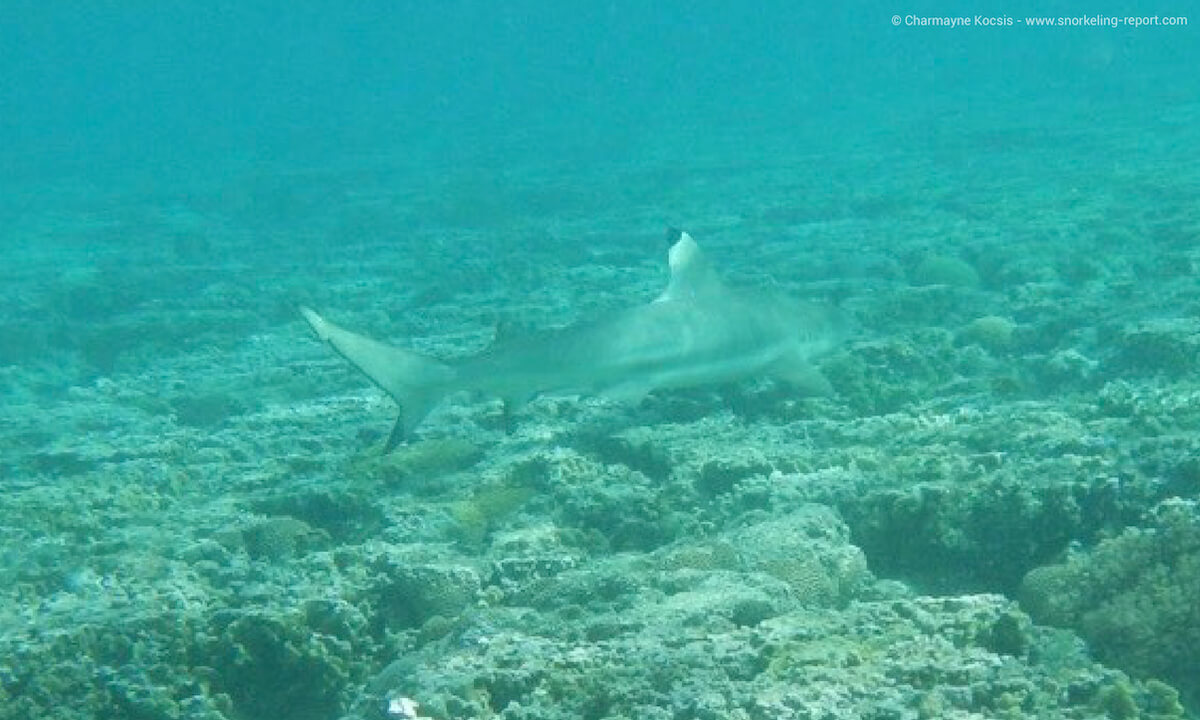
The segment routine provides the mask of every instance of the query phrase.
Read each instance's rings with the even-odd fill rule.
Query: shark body
[[[608,318],[512,340],[502,340],[476,356],[453,363],[444,362],[343,329],[305,307],[300,311],[318,336],[386,392],[400,405],[400,415],[384,449],[389,450],[407,437],[445,396],[464,390],[480,391],[504,399],[507,408],[518,407],[537,395],[584,393],[636,402],[654,389],[690,387],[770,375],[812,392],[825,392],[829,385],[810,362],[840,341],[840,321],[829,309],[779,295],[735,292],[724,284],[689,234],[674,230],[668,257],[670,277],[666,290],[652,302],[624,310]]]

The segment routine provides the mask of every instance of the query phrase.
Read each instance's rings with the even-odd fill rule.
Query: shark
[[[512,338],[498,338],[489,348],[473,356],[449,362],[392,345],[340,327],[308,307],[300,307],[301,314],[318,337],[395,400],[401,410],[384,448],[385,454],[409,438],[430,412],[447,397],[461,391],[479,392],[503,399],[506,415],[541,395],[595,395],[626,403],[636,403],[652,391],[703,386],[764,377],[776,378],[807,394],[828,394],[832,388],[813,363],[844,339],[845,323],[840,312],[820,304],[799,300],[778,292],[746,291],[729,287],[688,232],[671,228],[668,232],[668,285],[655,299],[595,320]]]

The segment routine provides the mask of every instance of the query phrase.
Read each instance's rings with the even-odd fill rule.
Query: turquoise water
[[[1200,705],[1200,285],[1200,79],[1196,21],[1186,4],[989,3],[960,10],[923,2],[823,10],[790,3],[315,3],[91,3],[81,7],[14,0],[0,7],[0,435],[0,718],[226,719],[535,718],[1194,717]],[[397,411],[394,402],[306,326],[298,307],[476,379],[436,388],[440,403],[389,453],[382,452]],[[665,228],[686,229],[722,286],[657,347],[644,339],[670,276]],[[775,357],[805,341],[802,367]],[[634,335],[653,360],[621,353]]]

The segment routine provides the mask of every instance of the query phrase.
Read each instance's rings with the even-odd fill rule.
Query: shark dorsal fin
[[[685,231],[670,230],[668,237],[677,237],[668,252],[670,275],[667,287],[655,302],[680,301],[691,301],[721,291],[723,286],[719,277],[692,237]]]

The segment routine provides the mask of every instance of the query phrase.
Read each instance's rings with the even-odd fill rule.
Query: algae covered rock
[[[212,664],[220,678],[220,686],[232,699],[240,714],[250,717],[287,717],[299,720],[317,720],[335,716],[343,705],[343,694],[354,673],[357,659],[350,638],[312,630],[302,617],[294,619],[265,613],[245,613],[234,616],[231,622],[218,630],[208,650]]]
[[[966,288],[974,288],[979,286],[980,282],[979,274],[972,265],[961,259],[955,257],[940,255],[927,255],[914,268],[911,274],[913,284],[922,286],[933,285],[943,285]]]
[[[400,657],[378,675],[354,704],[352,717],[385,720],[389,697],[412,698],[429,717],[576,718],[1010,718],[1035,717],[1050,720],[1104,716],[1106,710],[1133,711],[1141,717],[1168,717],[1169,688],[1137,681],[1093,663],[1066,632],[1034,630],[1011,601],[992,595],[857,602],[844,609],[809,608],[767,617],[756,617],[753,594],[770,597],[768,586],[742,591],[747,622],[706,622],[706,612],[720,606],[705,603],[683,612],[697,597],[735,592],[710,575],[664,598],[652,592],[626,596],[631,602],[586,617],[591,631],[580,634],[572,622],[515,609],[499,609],[476,616],[455,633]],[[1017,654],[992,649],[998,626],[1023,627]]]
[[[435,481],[444,476],[467,469],[479,462],[483,455],[482,449],[474,443],[458,438],[439,438],[419,441],[400,446],[388,453],[367,455],[355,459],[348,469],[353,476],[365,480],[377,480],[387,485],[404,485],[419,488],[436,486]]]
[[[328,543],[329,537],[327,533],[311,526],[302,520],[288,516],[279,516],[264,519],[254,522],[242,529],[241,535],[245,550],[252,558],[270,560],[281,560],[305,553],[313,548]]]
[[[1200,366],[1200,319],[1190,318],[1171,318],[1140,321],[1122,328],[1112,340],[1118,350],[1121,369],[1143,372],[1158,372],[1170,377],[1179,377],[1196,373]]]
[[[1086,552],[1075,553],[1062,563],[1037,568],[1026,575],[1021,588],[1021,603],[1037,622],[1071,628],[1086,638],[1101,659],[1137,676],[1161,678],[1176,685],[1192,701],[1200,700],[1200,681],[1194,669],[1200,668],[1200,546],[1200,511],[1195,501],[1171,499],[1155,507],[1150,527],[1132,528]]]
[[[998,352],[1010,349],[1014,343],[1017,326],[1010,318],[994,315],[989,315],[977,318],[964,326],[959,330],[957,338],[960,342],[977,344],[990,351]]]
[[[732,531],[728,536],[729,545],[737,549],[742,567],[748,571],[765,573],[786,583],[800,604],[833,607],[845,606],[871,579],[865,557],[860,549],[850,543],[848,529],[834,511],[825,506],[809,505],[782,517],[771,519]]]
[[[377,579],[370,592],[378,613],[378,621],[394,630],[419,627],[435,616],[452,617],[462,611],[475,600],[481,589],[481,578],[473,568],[446,564],[414,564],[402,557],[386,555],[376,560]]]

